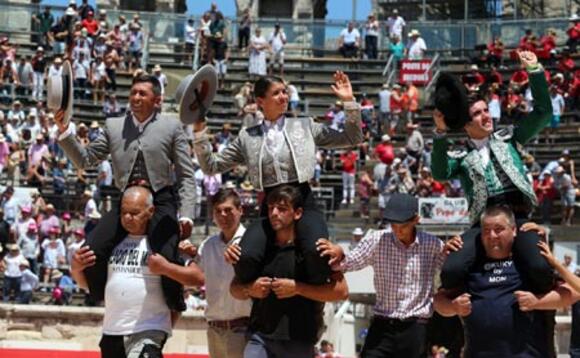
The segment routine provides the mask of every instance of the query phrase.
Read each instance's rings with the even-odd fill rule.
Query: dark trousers
[[[10,298],[10,293],[13,292],[14,294],[14,300],[17,301],[20,295],[20,293],[21,277],[12,277],[4,276],[3,291],[3,300],[4,302],[8,302]]]
[[[541,239],[536,232],[522,232],[518,230],[512,249],[514,261],[524,280],[533,292],[540,293],[549,291],[552,287],[554,281],[553,270],[547,262],[540,254],[537,244]],[[451,253],[446,260],[442,269],[441,278],[443,288],[449,289],[465,287],[465,282],[470,270],[476,262],[478,258],[484,258],[485,252],[481,240],[481,227],[473,227],[467,231],[462,235],[463,243],[463,248],[456,252]],[[522,227],[520,226],[528,220],[517,220],[517,228]]]
[[[378,37],[376,36],[367,36],[369,35],[365,36],[365,52],[369,60],[370,59],[376,59],[378,58],[378,54],[377,47]]]
[[[87,79],[85,78],[78,78],[76,79],[75,80],[75,87],[74,98],[81,99],[86,99],[87,97],[86,91],[87,89]]]
[[[107,68],[106,71],[109,80],[110,81],[105,84],[105,89],[107,90],[116,91],[117,87],[116,80],[116,70],[111,68]]]
[[[250,29],[249,27],[247,28],[240,28],[238,31],[238,47],[240,50],[247,47],[249,43],[250,33]]]
[[[88,236],[87,245],[94,251],[97,258],[95,265],[84,270],[89,287],[90,294],[94,300],[99,301],[104,300],[104,291],[106,283],[108,261],[113,249],[126,237],[127,233],[121,225],[120,214],[120,204],[113,206],[111,211],[104,215],[97,225]],[[178,246],[179,242],[179,229],[177,219],[177,198],[172,187],[165,187],[154,194],[154,200],[155,212],[149,223],[148,238],[152,251],[160,254],[170,261],[179,264]],[[183,286],[177,282],[162,275],[162,285],[166,302],[170,309],[176,311],[185,311],[185,304],[183,298]]]
[[[580,358],[580,302],[577,302],[572,305],[572,313],[571,332],[569,352],[571,358]]]
[[[323,213],[316,206],[316,202],[308,184],[304,183],[299,185],[304,201],[304,211],[301,218],[296,224],[296,247],[303,257],[307,280],[309,284],[325,284],[332,273],[327,259],[321,258],[316,248],[316,241],[321,238],[329,238],[328,230]],[[234,267],[237,278],[244,283],[252,282],[260,276],[263,266],[263,262],[269,239],[273,240],[275,234],[267,217],[267,206],[264,200],[261,213],[262,218],[252,223],[246,231],[240,243],[242,250],[242,255],[238,263]]]
[[[127,356],[125,352],[124,336],[103,335],[99,343],[102,358],[126,358]],[[163,358],[162,350],[155,346],[151,345],[145,345],[139,357],[148,358]]]
[[[346,43],[341,46],[339,50],[342,56],[346,58],[355,57],[357,56],[358,49],[355,45],[354,43],[348,44],[347,45]]]
[[[368,331],[360,358],[417,358],[426,356],[426,350],[425,346],[426,338],[426,322],[412,321],[407,322],[379,317],[374,317]]]
[[[244,351],[244,358],[309,358],[314,357],[314,345],[311,343],[289,340],[276,340],[265,338],[254,332],[250,337]]]
[[[21,304],[30,304],[30,303],[32,299],[33,293],[31,290],[26,290],[28,291],[20,291],[20,293],[18,299],[18,303]]]

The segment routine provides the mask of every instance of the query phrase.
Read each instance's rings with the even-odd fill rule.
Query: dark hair
[[[263,98],[265,97],[268,90],[274,82],[275,83],[280,83],[284,84],[284,80],[279,77],[275,76],[263,76],[258,79],[254,84],[254,96],[257,97]]]
[[[155,77],[151,75],[144,73],[134,77],[132,82],[132,86],[139,83],[149,83],[152,85],[155,96],[160,96],[161,94],[161,86],[159,80]]]
[[[212,206],[214,207],[223,203],[229,199],[232,199],[235,207],[237,208],[241,207],[241,200],[237,192],[233,189],[220,189],[211,199]]]
[[[281,202],[285,202],[291,205],[294,209],[303,208],[304,204],[303,198],[299,188],[293,186],[285,185],[277,187],[268,194],[267,199],[267,203],[268,205],[277,203]]]
[[[497,205],[495,206],[491,206],[485,209],[485,211],[481,214],[480,218],[480,222],[483,223],[484,218],[489,216],[493,217],[503,215],[508,219],[508,223],[513,227],[516,227],[516,220],[512,209],[507,206],[503,205]]]

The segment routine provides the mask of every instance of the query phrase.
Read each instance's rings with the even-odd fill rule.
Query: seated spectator
[[[470,68],[470,72],[462,76],[462,80],[463,84],[467,87],[468,91],[472,92],[479,91],[479,88],[486,82],[485,77],[481,74],[477,65],[473,64]]]
[[[115,117],[121,115],[122,113],[121,107],[117,101],[115,93],[114,93],[108,92],[105,97],[105,101],[103,107],[103,112],[107,118],[111,117]]]
[[[575,13],[570,19],[570,25],[566,32],[568,36],[566,43],[566,45],[571,53],[576,53],[576,49],[579,41],[580,41],[580,18]]]
[[[540,48],[536,51],[538,59],[546,61],[547,64],[551,64],[556,52],[556,32],[552,29],[547,29],[545,35],[541,37],[539,47]]]
[[[520,69],[514,72],[510,79],[510,87],[512,87],[516,90],[518,90],[518,91],[523,89],[528,85],[529,81],[529,77],[527,72],[523,66]]]
[[[20,262],[19,268],[21,272],[21,276],[20,293],[18,299],[18,304],[29,304],[32,299],[33,291],[37,288],[39,281],[38,275],[30,270],[30,265],[28,261],[25,260]]]
[[[559,61],[558,60],[557,68],[558,66],[558,71],[566,75],[565,77],[569,78],[571,74],[575,73],[574,72],[575,66],[576,68],[574,59],[570,57],[570,52],[565,50],[566,51],[563,51]]]
[[[70,264],[72,263],[72,259],[77,250],[78,250],[84,245],[85,241],[85,239],[84,230],[80,228],[76,228],[73,233],[74,241],[68,245],[67,250],[67,263]]]
[[[420,31],[413,29],[408,35],[410,39],[407,44],[407,48],[406,53],[408,58],[412,60],[420,60],[424,58],[425,52],[428,49],[424,40],[420,35]]]
[[[50,227],[48,237],[42,241],[41,247],[44,252],[43,263],[44,271],[43,282],[47,285],[52,278],[53,271],[58,269],[59,266],[66,264],[66,249],[64,244],[58,236],[59,234],[59,227]]]
[[[360,34],[358,30],[354,26],[354,22],[351,21],[346,28],[341,31],[339,39],[339,51],[343,57],[348,58],[354,58],[358,57],[358,53],[360,46]]]
[[[503,52],[505,47],[499,36],[495,36],[493,40],[488,46],[488,60],[491,64],[497,68],[503,65]]]
[[[6,245],[8,252],[4,257],[0,265],[0,271],[4,272],[3,293],[3,302],[8,303],[12,292],[15,303],[18,300],[20,293],[22,274],[19,265],[26,260],[20,252],[20,247],[16,244],[13,243]]]

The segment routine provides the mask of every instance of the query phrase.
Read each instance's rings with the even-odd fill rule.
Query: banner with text
[[[415,85],[425,85],[431,80],[432,74],[429,68],[431,63],[431,59],[425,59],[421,60],[403,60],[401,63],[401,68],[399,74],[399,82],[405,84],[409,82],[413,83]]]
[[[421,217],[420,224],[469,224],[468,205],[466,198],[419,198],[419,213]]]

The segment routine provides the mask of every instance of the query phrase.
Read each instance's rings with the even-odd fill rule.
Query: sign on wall
[[[405,60],[401,61],[401,68],[399,74],[399,83],[407,83],[411,82],[415,85],[425,85],[431,80],[432,74],[429,68],[431,63],[431,59],[425,59],[421,60]]]
[[[419,214],[421,217],[420,224],[469,224],[468,205],[466,198],[419,198]]]

